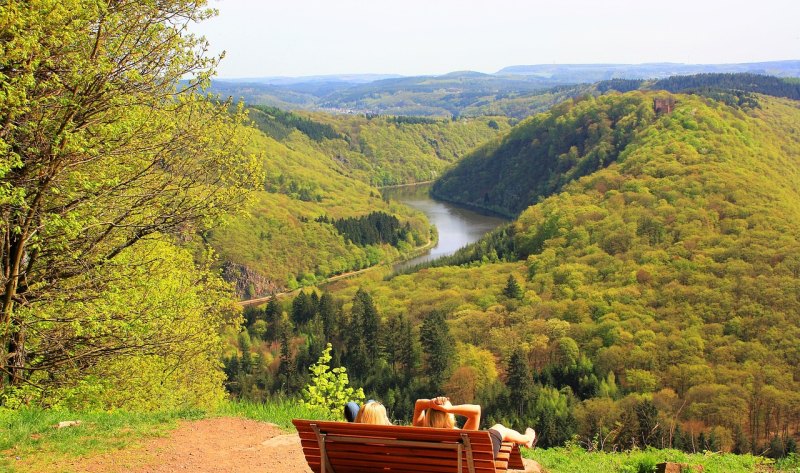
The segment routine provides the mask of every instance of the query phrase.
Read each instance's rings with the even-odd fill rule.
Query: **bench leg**
[[[321,461],[320,460],[321,469],[321,473],[336,473],[330,464],[327,454],[325,442],[325,434],[322,434],[316,424],[311,424],[317,438],[320,451]]]

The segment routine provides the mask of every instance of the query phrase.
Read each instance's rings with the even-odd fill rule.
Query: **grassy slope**
[[[178,426],[178,421],[221,416],[241,417],[273,423],[287,431],[293,431],[292,418],[331,418],[326,413],[304,407],[294,400],[278,400],[265,404],[230,402],[223,403],[216,412],[207,412],[194,410],[169,412],[78,412],[62,410],[23,409],[18,411],[0,410],[0,472],[73,472],[71,460],[97,455],[106,452],[132,448],[152,438],[166,436]],[[53,428],[61,421],[80,420],[80,425],[59,429]]]

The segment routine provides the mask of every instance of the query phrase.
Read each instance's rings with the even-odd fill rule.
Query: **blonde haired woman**
[[[415,410],[411,425],[418,426],[452,429],[456,428],[455,416],[459,415],[466,418],[463,429],[468,430],[479,430],[481,414],[481,406],[473,404],[452,405],[448,397],[438,397],[433,399],[418,399],[415,404]],[[488,429],[492,443],[495,459],[497,456],[502,442],[513,442],[531,448],[536,444],[536,432],[531,428],[527,428],[524,434],[496,423]]]
[[[355,418],[355,423],[361,423],[383,425],[392,425],[392,424],[388,417],[385,406],[380,403],[381,402],[370,400],[360,408]]]

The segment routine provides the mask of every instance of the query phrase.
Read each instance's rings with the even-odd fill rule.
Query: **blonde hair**
[[[354,422],[359,423],[385,425],[391,425],[391,422],[388,417],[385,406],[384,406],[379,402],[373,401],[365,404],[361,407]]]
[[[433,408],[430,408],[425,411],[424,426],[428,427],[452,429],[455,428],[456,423],[454,414],[444,412]],[[451,407],[449,400],[446,405]]]

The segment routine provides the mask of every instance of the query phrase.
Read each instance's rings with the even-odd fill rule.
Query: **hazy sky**
[[[528,64],[681,62],[686,63],[724,63],[800,59],[800,0],[721,1],[717,0],[490,0],[208,0],[221,14],[193,28],[196,32],[206,36],[215,52],[226,50],[226,56],[218,70],[219,78],[361,73],[440,74],[458,70],[494,72],[506,66]]]

